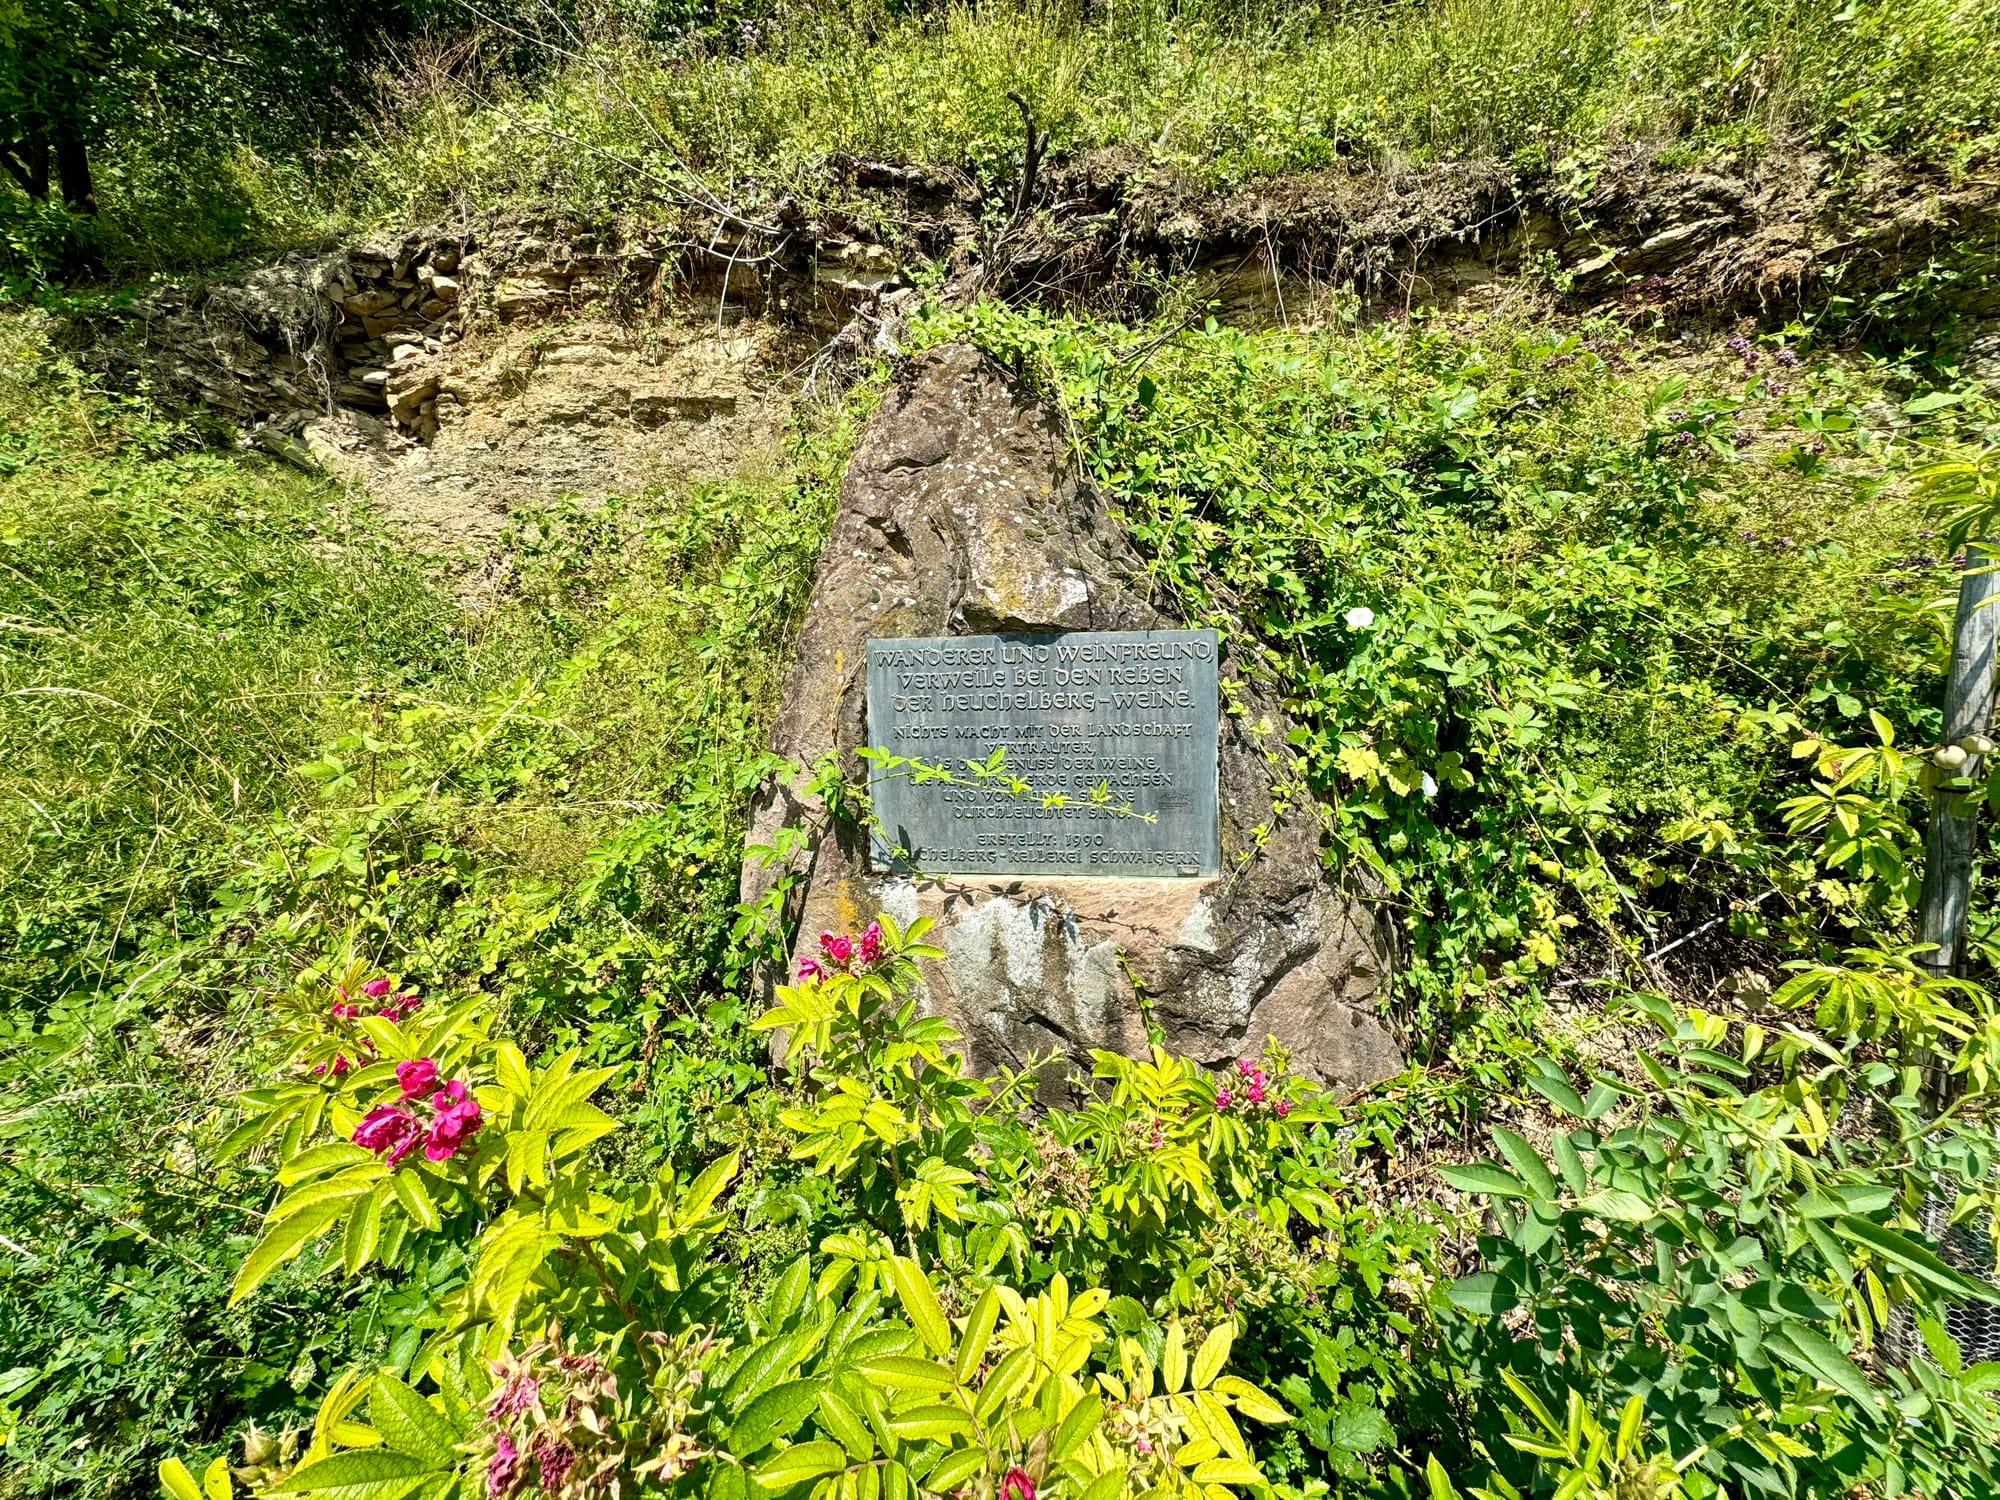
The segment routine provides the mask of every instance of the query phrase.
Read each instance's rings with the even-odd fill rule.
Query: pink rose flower
[[[358,1123],[351,1138],[354,1143],[383,1157],[386,1164],[393,1169],[416,1144],[422,1132],[416,1117],[409,1111],[396,1105],[383,1104],[374,1108]]]
[[[429,1058],[420,1058],[397,1063],[395,1071],[401,1094],[399,1102],[404,1102],[424,1094],[432,1089],[436,1083],[437,1069],[435,1061]]]
[[[392,986],[391,981],[387,976],[380,976],[369,981],[362,986],[362,993],[369,998],[378,1000],[389,993]]]
[[[441,1161],[454,1156],[462,1146],[469,1145],[483,1125],[482,1111],[477,1102],[466,1096],[465,1084],[455,1079],[432,1098],[436,1113],[425,1144],[425,1155],[428,1160]]]
[[[1274,1104],[1274,1112],[1278,1118],[1282,1119],[1291,1112],[1292,1105],[1289,1100],[1281,1099]]]
[[[1250,1076],[1253,1070],[1253,1065],[1248,1059],[1239,1059],[1236,1064],[1236,1069],[1239,1076],[1244,1077]]]
[[[1232,1103],[1232,1095],[1226,1087],[1216,1093],[1214,1104],[1215,1109],[1219,1111],[1226,1111]]]
[[[798,980],[803,983],[820,979],[824,972],[818,962],[808,957],[800,961],[798,968]]]
[[[1002,1479],[999,1492],[1000,1500],[1035,1500],[1036,1490],[1033,1481],[1024,1469],[1016,1465],[1007,1470]]]
[[[1265,1100],[1264,1076],[1259,1070],[1252,1075],[1246,1090],[1246,1098],[1250,1104],[1259,1104]]]
[[[859,946],[860,956],[863,963],[872,965],[880,957],[883,935],[879,922],[871,922],[862,934]]]
[[[837,966],[845,967],[852,957],[853,947],[852,939],[844,934],[838,935],[828,932],[821,932],[820,945],[823,953]]]
[[[356,1017],[360,1014],[359,1006],[343,1002],[337,1002],[331,1008],[331,1015],[336,1019],[350,1019]]]

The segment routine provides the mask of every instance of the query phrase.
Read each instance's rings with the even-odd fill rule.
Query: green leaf
[[[909,1356],[890,1356],[869,1362],[860,1369],[862,1377],[890,1389],[915,1392],[940,1393],[950,1390],[954,1384],[953,1370],[931,1361]]]
[[[352,1143],[334,1142],[309,1149],[292,1158],[279,1169],[277,1179],[281,1185],[290,1185],[325,1171],[367,1163],[374,1160],[374,1153]]]
[[[1160,1370],[1166,1392],[1171,1394],[1180,1392],[1185,1380],[1187,1359],[1183,1326],[1177,1316],[1169,1326],[1160,1363]]]
[[[1900,1232],[1858,1217],[1846,1216],[1835,1221],[1834,1227],[1837,1233],[1874,1251],[1884,1259],[1953,1297],[2000,1304],[2000,1290],[1968,1277],[1951,1267],[1923,1245]]]
[[[1557,1193],[1556,1181],[1541,1157],[1520,1133],[1507,1127],[1495,1125],[1490,1132],[1503,1155],[1539,1199],[1553,1199]]]
[[[955,1371],[956,1380],[961,1385],[969,1382],[983,1360],[1001,1309],[1001,1301],[996,1290],[989,1287],[974,1307],[962,1336]]]
[[[338,1199],[320,1203],[274,1225],[256,1245],[241,1267],[233,1285],[228,1305],[233,1307],[264,1281],[285,1261],[295,1256],[324,1228],[342,1215],[348,1206],[347,1199]]]
[[[1527,1083],[1557,1108],[1569,1114],[1581,1117],[1584,1113],[1584,1103],[1582,1097],[1566,1081],[1541,1075],[1532,1075],[1527,1078]]]
[[[380,1184],[350,1211],[343,1235],[342,1261],[344,1271],[352,1277],[373,1257],[379,1241],[383,1201],[388,1189],[387,1184]]]
[[[1557,1133],[1552,1140],[1552,1154],[1565,1184],[1572,1194],[1582,1195],[1590,1191],[1591,1184],[1587,1168],[1579,1152],[1567,1133]]]
[[[1437,1168],[1439,1174],[1450,1186],[1464,1193],[1510,1198],[1527,1198],[1530,1192],[1520,1181],[1495,1164],[1481,1163],[1462,1165],[1442,1165]]]
[[[1764,1347],[1795,1368],[1840,1390],[1862,1405],[1871,1408],[1880,1403],[1863,1374],[1844,1353],[1821,1335],[1796,1321],[1765,1330]]]
[[[1077,1500],[1120,1500],[1125,1492],[1128,1470],[1122,1465],[1115,1465],[1096,1477],[1082,1492]]]
[[[960,1408],[943,1404],[917,1407],[891,1417],[890,1426],[899,1437],[909,1441],[942,1440],[955,1436],[970,1435],[974,1428],[973,1419]]]
[[[768,1489],[787,1489],[845,1467],[845,1456],[839,1444],[824,1439],[786,1447],[759,1465],[752,1475],[759,1485]]]
[[[1602,1080],[1594,1083],[1584,1100],[1583,1117],[1589,1121],[1600,1118],[1616,1105],[1621,1096],[1620,1092]]]
[[[753,1347],[723,1388],[719,1400],[724,1409],[736,1411],[779,1381],[785,1372],[804,1359],[816,1336],[808,1330],[799,1330],[769,1339]]]
[[[1192,1477],[1196,1484],[1211,1484],[1260,1486],[1265,1482],[1262,1474],[1255,1466],[1232,1458],[1215,1458],[1203,1462],[1194,1469]]]
[[[1636,1193],[1619,1189],[1601,1189],[1578,1200],[1578,1207],[1600,1218],[1607,1220],[1638,1223],[1652,1219],[1656,1214],[1654,1207]]]
[[[1327,1429],[1330,1446],[1357,1454],[1366,1454],[1393,1443],[1395,1439],[1394,1429],[1382,1412],[1370,1402],[1349,1398],[1330,1418]]]
[[[816,1398],[820,1425],[840,1441],[850,1458],[858,1462],[874,1457],[875,1445],[867,1426],[853,1408],[831,1389],[821,1389]]]
[[[941,1459],[924,1478],[924,1490],[934,1494],[947,1494],[961,1487],[986,1465],[986,1452],[978,1447],[970,1447],[949,1454]]]
[[[764,1328],[768,1331],[782,1327],[803,1304],[810,1282],[809,1256],[801,1255],[795,1258],[780,1277],[767,1298],[761,1313]]]
[[[950,1351],[952,1342],[950,1325],[923,1271],[915,1261],[907,1257],[896,1256],[891,1265],[892,1283],[905,1312],[914,1328],[935,1355],[944,1356]]]
[[[740,1163],[740,1153],[732,1152],[713,1163],[701,1173],[689,1188],[676,1208],[676,1219],[683,1224],[706,1214],[737,1174]]]
[[[1226,1363],[1233,1338],[1233,1323],[1225,1321],[1211,1331],[1196,1354],[1193,1366],[1193,1389],[1207,1389]]]
[[[981,1422],[989,1421],[1001,1407],[1012,1399],[1033,1374],[1035,1361],[1033,1349],[1023,1347],[1015,1349],[1001,1359],[982,1386],[975,1408],[976,1415]]]
[[[1292,1421],[1291,1415],[1276,1400],[1250,1381],[1234,1375],[1224,1375],[1217,1380],[1213,1388],[1216,1395],[1226,1400],[1246,1416],[1264,1424],[1276,1424]]]
[[[453,1465],[458,1434],[451,1424],[416,1391],[394,1375],[384,1371],[376,1377],[369,1394],[369,1420],[391,1451],[411,1455],[435,1470]]]
[[[1448,1288],[1447,1295],[1452,1304],[1477,1315],[1489,1316],[1507,1312],[1520,1305],[1518,1289],[1495,1273],[1483,1272],[1459,1279]]]
[[[398,1170],[391,1175],[390,1182],[398,1201],[412,1220],[425,1230],[434,1232],[440,1228],[442,1221],[418,1170]]]
[[[1104,1407],[1099,1396],[1093,1393],[1086,1395],[1075,1404],[1059,1425],[1050,1445],[1050,1456],[1057,1462],[1067,1459],[1092,1435],[1102,1418]]]
[[[821,1390],[821,1381],[807,1378],[785,1382],[766,1390],[748,1403],[731,1429],[729,1441],[730,1449],[739,1456],[748,1456],[776,1440],[790,1437],[814,1408]]]
[[[171,1458],[162,1462],[158,1467],[157,1473],[161,1486],[173,1500],[206,1500],[204,1494],[183,1462],[177,1458]]]
[[[435,1471],[414,1456],[375,1448],[340,1452],[297,1469],[284,1480],[270,1487],[276,1493],[307,1493],[329,1490],[343,1490],[340,1500],[398,1500],[423,1485]]]

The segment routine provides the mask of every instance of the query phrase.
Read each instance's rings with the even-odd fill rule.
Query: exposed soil
[[[417,533],[430,552],[488,551],[513,513],[572,496],[591,502],[665,482],[718,478],[761,470],[776,462],[779,432],[788,404],[774,379],[792,342],[786,330],[768,322],[738,318],[718,337],[713,325],[666,324],[643,341],[609,318],[584,317],[543,328],[506,330],[456,343],[428,361],[427,378],[436,380],[436,426],[427,434],[409,431],[387,414],[343,405],[310,420],[299,433],[312,456],[331,471],[359,482],[389,514]]]
[[[1311,326],[1358,296],[1364,313],[1410,304],[1486,308],[1522,293],[1658,324],[1791,316],[1835,294],[1860,301],[1947,257],[2000,255],[2000,174],[1957,181],[1886,158],[1842,165],[1817,154],[1774,155],[1753,163],[1670,170],[1636,149],[1579,183],[1521,182],[1497,164],[1460,161],[1416,169],[1356,164],[1215,193],[1120,149],[1052,164],[1037,181],[1032,214],[1004,216],[956,169],[833,159],[815,212],[791,201],[726,216],[693,211],[591,227],[503,214],[267,265],[235,281],[161,292],[123,313],[77,320],[70,341],[87,364],[186,409],[206,408],[276,454],[355,478],[433,547],[486,551],[510,512],[574,494],[592,499],[664,478],[726,474],[767,462],[791,391],[873,342],[886,346],[918,267],[944,262],[946,298],[985,294],[1145,317],[1171,277],[1238,324]],[[1969,277],[1959,295],[1970,362],[2000,354],[1994,278]]]

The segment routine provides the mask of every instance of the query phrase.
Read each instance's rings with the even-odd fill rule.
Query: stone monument
[[[976,350],[953,344],[913,359],[861,437],[823,550],[771,749],[806,766],[837,752],[852,781],[868,780],[879,831],[829,820],[801,777],[767,786],[753,807],[748,842],[765,845],[788,823],[814,834],[792,867],[802,957],[822,930],[857,931],[882,910],[903,924],[927,914],[946,959],[925,965],[926,1003],[964,1033],[970,1063],[985,1070],[1058,1054],[1051,1083],[1098,1048],[1143,1055],[1150,1021],[1171,1049],[1212,1065],[1255,1053],[1274,1034],[1307,1074],[1350,1086],[1392,1075],[1404,1065],[1392,1032],[1370,1007],[1387,961],[1375,911],[1323,865],[1319,827],[1309,809],[1277,813],[1287,725],[1277,705],[1235,674],[1214,632],[1183,630],[1148,598],[1142,569],[1118,525],[1077,475],[1060,419]],[[746,862],[741,893],[756,900],[783,871]]]

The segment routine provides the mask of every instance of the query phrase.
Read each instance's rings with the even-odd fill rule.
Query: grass
[[[616,40],[591,45],[532,85],[440,74],[410,97],[362,175],[389,188],[378,212],[403,213],[444,200],[492,203],[523,189],[587,211],[649,198],[693,170],[714,185],[761,181],[774,193],[804,187],[826,153],[958,164],[1004,176],[1019,151],[1020,123],[1010,90],[1030,100],[1059,153],[1117,144],[1218,187],[1364,155],[1406,159],[1497,158],[1531,171],[1582,164],[1626,140],[1689,151],[1818,144],[1842,152],[1894,151],[1958,170],[1991,152],[2000,128],[2000,61],[1989,44],[2000,10],[1974,0],[1844,5],[1831,0],[1699,0],[1660,6],[1629,0],[1453,0],[1333,7],[1107,5],[1090,8],[1039,0],[906,12],[861,1],[845,6],[790,6],[738,31],[727,48],[685,42],[663,49]]]

